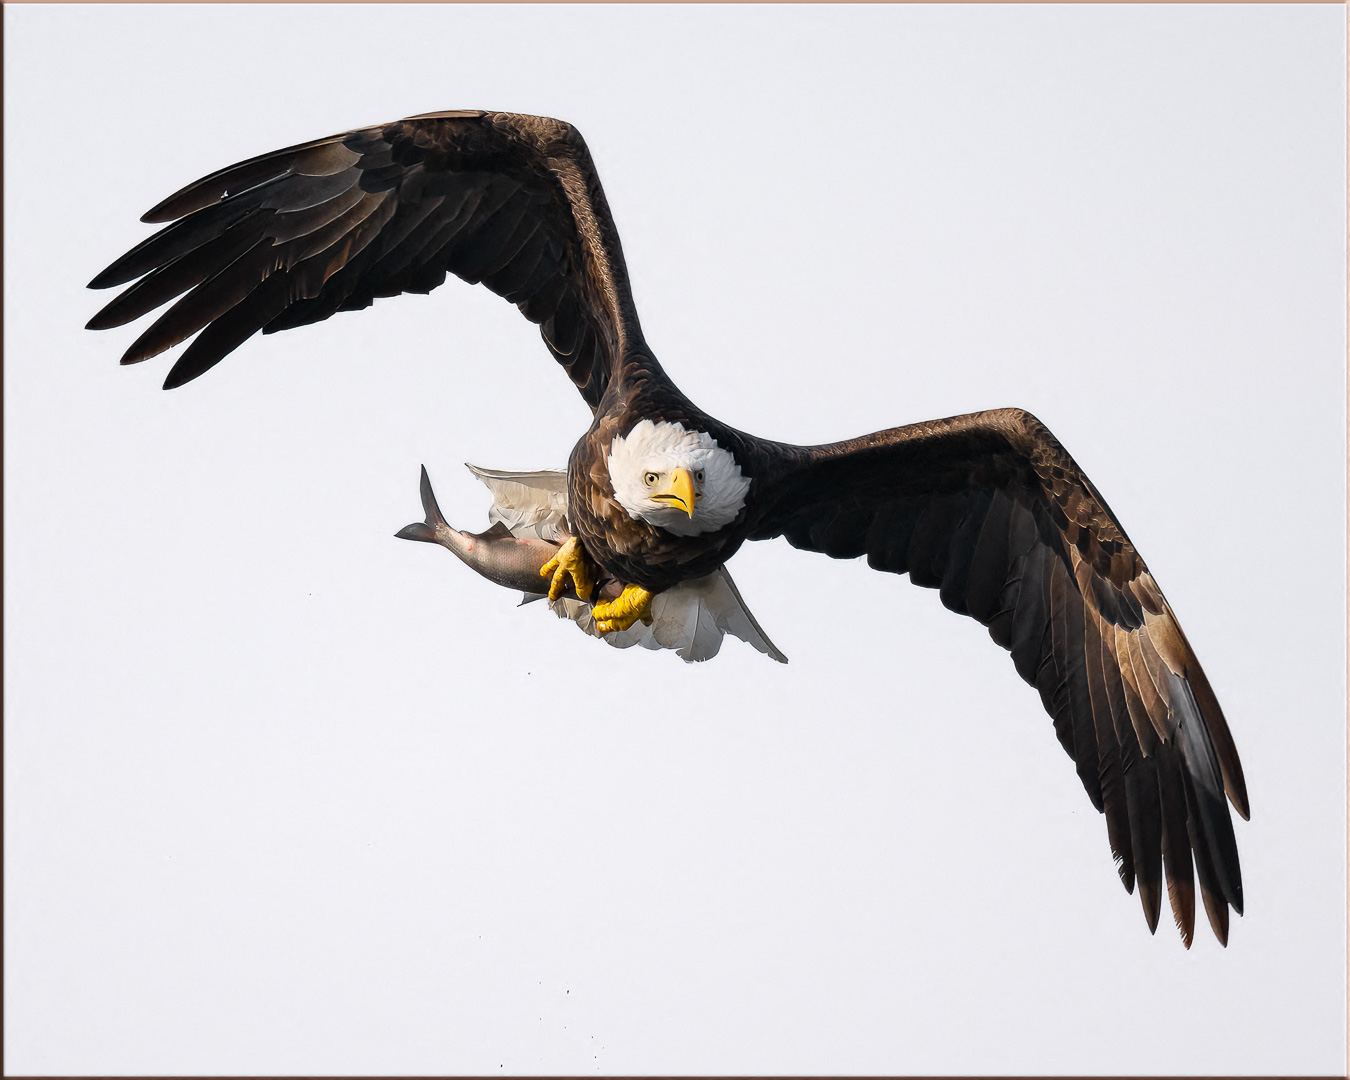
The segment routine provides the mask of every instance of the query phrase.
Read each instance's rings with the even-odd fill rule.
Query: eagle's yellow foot
[[[628,630],[639,618],[645,623],[651,623],[651,605],[654,593],[630,582],[616,599],[595,604],[591,612],[600,633]]]
[[[583,600],[589,599],[594,587],[594,577],[588,556],[579,541],[574,537],[568,539],[559,550],[540,570],[541,577],[552,577],[547,596],[551,602],[561,597],[566,589],[568,575],[572,578],[578,597]]]

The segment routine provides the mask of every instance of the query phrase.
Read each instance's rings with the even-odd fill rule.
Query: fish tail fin
[[[448,526],[437,504],[425,466],[422,465],[419,488],[426,522],[412,523],[395,534],[397,538],[434,543],[438,543],[437,530]]]

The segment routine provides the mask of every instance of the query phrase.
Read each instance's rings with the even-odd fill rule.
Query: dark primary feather
[[[616,230],[586,146],[577,131],[560,121],[509,114],[461,111],[433,114],[332,136],[250,159],[192,183],[154,207],[143,220],[172,223],[117,260],[90,283],[97,289],[138,281],[90,320],[92,330],[122,325],[178,298],[126,351],[124,364],[145,360],[201,332],[167,376],[166,387],[178,386],[207,370],[254,333],[287,329],[367,306],[376,298],[434,289],[451,273],[515,302],[540,329],[550,350],[594,410],[618,362],[644,350]]]
[[[1138,884],[1146,921],[1155,930],[1165,881],[1176,922],[1188,947],[1193,935],[1195,877],[1216,936],[1226,944],[1229,907],[1242,912],[1242,888],[1236,846],[1224,794],[1245,819],[1249,812],[1241,766],[1222,712],[1164,597],[1105,503],[1063,448],[1035,418],[1019,410],[998,410],[894,429],[846,442],[807,448],[752,441],[746,471],[757,478],[749,519],[751,540],[783,535],[795,546],[843,558],[866,555],[870,565],[937,589],[946,607],[985,623],[994,641],[1010,651],[1018,673],[1036,688],[1092,802],[1105,815],[1109,842],[1127,891]]]

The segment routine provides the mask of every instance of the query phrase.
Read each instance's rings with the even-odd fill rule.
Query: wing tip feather
[[[1161,890],[1156,883],[1147,883],[1141,880],[1139,884],[1139,894],[1146,921],[1151,935],[1155,935],[1159,923],[1161,911]]]

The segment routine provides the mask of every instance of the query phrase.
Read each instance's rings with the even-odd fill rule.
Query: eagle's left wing
[[[1128,891],[1137,879],[1149,929],[1157,928],[1163,865],[1174,917],[1188,947],[1195,923],[1192,857],[1209,920],[1218,938],[1226,944],[1229,906],[1242,913],[1242,890],[1237,851],[1224,793],[1245,819],[1249,809],[1240,762],[1219,705],[1173,613],[1142,560],[1090,482],[1045,427],[1022,410],[1007,409],[912,425],[826,446],[802,447],[748,440],[745,465],[755,480],[747,512],[752,540],[782,535],[794,546],[844,559],[866,555],[870,565],[939,589],[943,604],[986,625],[995,642],[1010,650],[1019,674],[1037,689],[1095,807],[1106,815],[1109,841]]]

